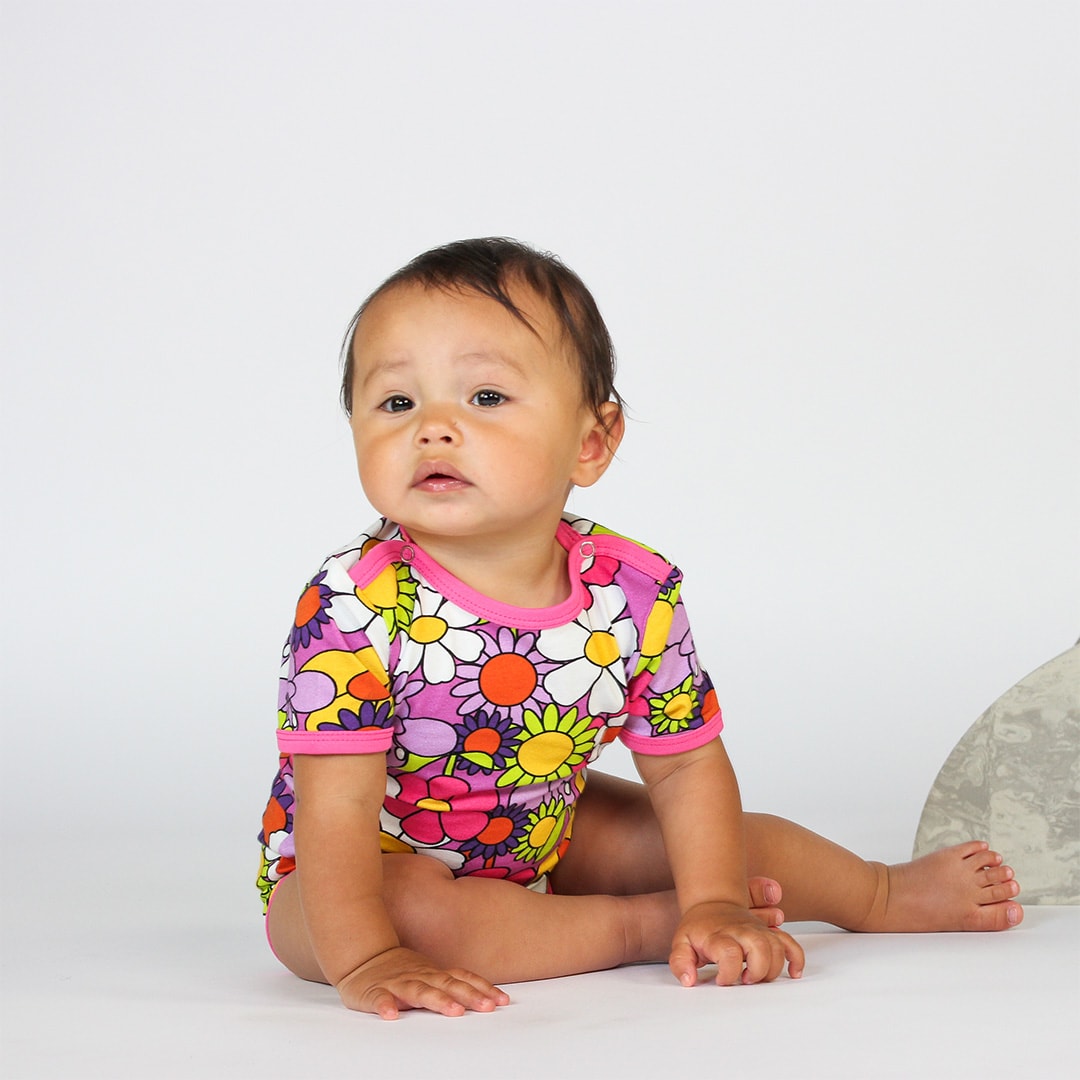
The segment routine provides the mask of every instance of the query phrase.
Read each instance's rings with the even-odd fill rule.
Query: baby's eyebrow
[[[513,357],[496,350],[477,350],[461,353],[454,357],[451,362],[465,366],[476,367],[485,365],[494,366],[504,366],[522,377],[526,374],[524,366]],[[403,356],[381,358],[368,365],[363,365],[359,386],[364,387],[379,376],[391,376],[410,367],[410,358]]]
[[[361,374],[360,383],[361,387],[365,386],[378,376],[386,374],[392,374],[408,367],[408,361],[403,357],[378,360],[369,365],[361,365]]]
[[[493,350],[489,351],[485,350],[475,352],[463,353],[454,359],[459,362],[476,366],[485,364],[508,367],[514,372],[520,375],[525,375],[525,367],[512,356]]]

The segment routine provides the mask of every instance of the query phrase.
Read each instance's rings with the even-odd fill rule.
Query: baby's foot
[[[1020,891],[1013,869],[1003,864],[1002,855],[990,850],[986,842],[973,841],[940,850],[911,862],[890,866],[874,863],[879,875],[878,893],[870,916],[860,930],[884,932],[989,931],[1004,930],[1021,923],[1024,909],[1013,899]]]

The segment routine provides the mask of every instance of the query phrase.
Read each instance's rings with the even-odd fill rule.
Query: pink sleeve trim
[[[301,732],[285,729],[277,731],[277,741],[279,752],[292,755],[383,753],[391,749],[393,734],[391,729],[350,732]]]
[[[718,711],[712,719],[700,727],[676,735],[644,736],[622,729],[619,739],[633,752],[653,756],[660,756],[685,752],[702,746],[716,738],[723,729],[722,715]]]

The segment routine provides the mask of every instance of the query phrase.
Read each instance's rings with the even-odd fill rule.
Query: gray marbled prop
[[[970,727],[946,760],[930,792],[922,814],[914,846],[914,857],[963,840],[984,839],[1015,869],[1022,888],[1021,901],[1027,904],[1080,904],[1080,643],[1036,670],[1004,694]]]

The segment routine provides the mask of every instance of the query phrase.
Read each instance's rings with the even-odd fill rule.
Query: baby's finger
[[[747,956],[745,947],[737,938],[725,933],[716,933],[708,937],[701,948],[708,962],[714,963],[717,968],[715,982],[719,985],[731,986],[739,984],[743,978],[744,966]]]
[[[741,976],[741,982],[746,985],[774,980],[782,971],[784,962],[784,953],[780,942],[769,931],[748,938],[744,943],[745,955],[745,968]]]
[[[683,985],[689,987],[696,985],[698,979],[697,972],[701,962],[695,949],[688,941],[682,941],[673,946],[669,959],[669,968],[677,980]]]
[[[787,961],[789,978],[797,979],[802,976],[805,966],[805,953],[800,944],[787,932],[780,930],[772,930],[771,933],[782,945],[783,957]]]
[[[401,1004],[409,1008],[421,1009],[447,1016],[461,1016],[467,1007],[446,989],[432,984],[425,979],[409,978],[393,984],[393,994]]]
[[[394,995],[384,988],[378,988],[372,996],[368,1004],[368,1008],[382,1019],[387,1020],[397,1020],[400,1014],[397,1001]]]
[[[468,970],[455,968],[446,972],[454,981],[445,987],[461,1003],[476,1011],[490,1011],[499,1006],[508,1004],[510,999],[507,993],[487,980]]]

